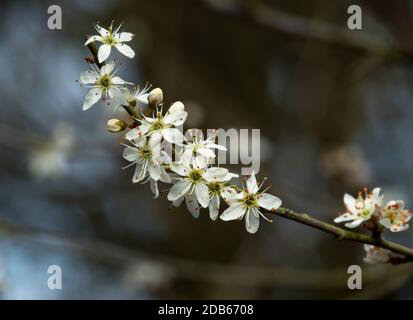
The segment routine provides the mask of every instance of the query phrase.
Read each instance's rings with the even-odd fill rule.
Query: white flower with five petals
[[[206,181],[210,181],[222,179],[228,175],[228,170],[224,168],[217,168],[213,167],[206,169],[202,169],[191,166],[188,166],[184,164],[171,164],[170,169],[181,177],[175,179],[179,180],[171,187],[167,197],[169,201],[172,201],[174,206],[179,206],[185,199],[189,212],[196,218],[198,218],[200,209],[199,205],[204,208],[208,207],[210,200],[209,189]]]
[[[183,103],[178,101],[178,102],[173,103],[164,116],[162,114],[162,110],[157,110],[153,117],[149,117],[143,116],[143,119],[136,119],[141,122],[141,125],[130,130],[125,137],[128,141],[142,137],[149,137],[150,141],[159,142],[164,139],[170,143],[181,144],[185,138],[180,130],[175,127],[178,126],[182,126],[187,117],[187,113],[184,109]]]
[[[144,138],[142,138],[131,141],[132,146],[126,145],[123,153],[123,157],[132,163],[125,167],[124,169],[133,165],[136,165],[135,171],[132,179],[133,183],[141,182],[144,183],[150,180],[151,187],[156,199],[159,195],[157,184],[159,180],[166,183],[171,183],[171,178],[167,173],[163,165],[162,166],[163,160],[161,154],[161,148],[159,143],[148,141]]]
[[[393,232],[397,232],[405,230],[409,228],[408,222],[412,216],[412,211],[404,208],[405,205],[403,200],[393,201],[388,202],[385,207],[382,208],[380,212],[380,221],[379,219],[380,224],[387,228]]]
[[[93,42],[97,41],[102,43],[98,51],[98,56],[99,64],[106,60],[109,56],[111,52],[111,48],[114,47],[121,53],[129,58],[133,58],[135,55],[135,53],[131,47],[123,42],[128,42],[132,40],[134,34],[127,32],[119,32],[122,25],[121,23],[115,31],[113,31],[113,24],[107,29],[106,29],[98,25],[94,25],[99,35],[90,36],[85,43],[85,46]]]
[[[209,135],[205,140],[198,135],[203,133],[198,130],[193,129],[189,132],[191,136],[191,140],[186,142],[181,152],[181,156],[180,161],[188,165],[195,163],[197,167],[203,168],[210,164],[212,159],[216,158],[215,150],[227,151],[226,147],[214,143],[216,136],[216,131]]]
[[[100,70],[89,70],[85,71],[80,74],[80,83],[86,86],[90,89],[85,98],[82,109],[86,110],[99,101],[103,97],[104,99],[108,97],[112,99],[116,99],[123,94],[121,90],[127,84],[132,84],[115,75],[114,69],[115,63],[112,61],[105,64]]]
[[[365,188],[365,197],[362,196],[362,192],[359,192],[358,198],[356,199],[352,196],[348,194],[345,194],[343,199],[347,210],[346,212],[335,219],[334,222],[337,223],[348,221],[352,221],[345,224],[346,227],[351,228],[355,228],[364,222],[368,220],[375,214],[378,207],[382,205],[383,196],[380,195],[380,188],[376,188],[369,194]]]
[[[264,192],[267,190],[259,191],[263,185],[258,186],[255,176],[255,172],[252,173],[246,184],[246,189],[238,194],[227,209],[223,212],[220,218],[225,221],[234,220],[241,220],[245,215],[246,230],[250,233],[255,233],[259,227],[259,219],[261,215],[266,221],[272,222],[260,212],[260,207],[270,211],[273,211],[277,209],[281,206],[282,202],[279,198]]]
[[[209,190],[209,196],[210,198],[208,208],[209,206],[209,211],[210,217],[214,222],[217,218],[219,213],[220,203],[221,196],[228,205],[234,200],[238,192],[232,186],[228,186],[227,183],[233,178],[239,177],[237,176],[239,175],[228,172],[229,171],[225,169],[228,173],[224,176],[219,172],[223,172],[221,168],[210,168],[210,174],[204,176]],[[217,171],[217,174],[214,174],[214,171]]]

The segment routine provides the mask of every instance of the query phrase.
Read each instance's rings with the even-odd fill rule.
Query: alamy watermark
[[[50,290],[58,290],[62,289],[62,270],[60,266],[58,265],[50,265],[47,270],[47,273],[51,275],[48,278],[47,285]]]

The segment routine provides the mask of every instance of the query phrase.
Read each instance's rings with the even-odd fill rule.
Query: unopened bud
[[[148,96],[148,102],[150,105],[154,105],[156,106],[160,104],[163,100],[163,92],[160,88],[156,88],[152,90],[151,91]]]
[[[125,128],[126,130],[127,125],[125,122],[119,119],[109,119],[107,122],[107,130],[110,132],[115,133],[123,131]]]

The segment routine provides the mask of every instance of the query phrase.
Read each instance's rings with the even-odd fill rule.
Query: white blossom
[[[228,205],[232,203],[233,199],[235,199],[237,192],[234,187],[225,184],[233,178],[235,178],[239,175],[228,172],[225,176],[217,174],[212,174],[205,175],[205,179],[207,183],[209,191],[209,205],[208,205],[210,217],[212,220],[216,220],[219,213],[220,203],[221,196]],[[222,169],[220,168],[211,168],[211,174],[213,170],[217,171]]]
[[[121,23],[117,29],[113,32],[113,24],[107,29],[106,29],[96,24],[95,28],[99,34],[92,36],[85,42],[85,46],[93,42],[97,41],[102,43],[98,51],[98,60],[100,64],[107,59],[110,55],[112,46],[114,47],[121,53],[129,58],[133,58],[135,55],[135,53],[131,47],[124,43],[131,41],[133,37],[133,34],[128,32],[119,32],[122,25]]]
[[[223,212],[220,218],[225,221],[241,219],[245,216],[246,230],[250,233],[255,233],[259,227],[259,219],[261,215],[267,221],[272,222],[268,218],[263,215],[259,209],[263,208],[270,211],[273,211],[277,209],[281,206],[282,202],[279,198],[264,192],[267,190],[259,191],[263,185],[258,186],[255,176],[255,172],[253,171],[249,179],[247,180],[246,187],[242,192],[238,193],[231,205]]]
[[[405,230],[409,228],[408,222],[412,216],[412,211],[404,208],[404,201],[400,200],[396,201],[392,200],[387,203],[385,207],[384,206],[380,212],[380,218],[379,223],[393,232],[397,232]]]
[[[214,143],[216,136],[216,131],[210,134],[205,140],[199,136],[197,130],[190,130],[191,136],[191,140],[186,142],[181,152],[181,157],[180,161],[188,165],[194,163],[198,167],[202,168],[207,166],[216,156],[215,149],[220,150],[227,151],[227,148],[223,146]]]
[[[129,83],[117,76],[114,70],[115,63],[112,61],[104,65],[99,71],[94,69],[85,71],[80,74],[80,83],[90,88],[90,90],[86,96],[84,102],[82,109],[87,110],[88,109],[103,97],[104,99],[108,97],[112,99],[118,99],[118,97],[122,95],[121,87],[122,88]]]
[[[126,145],[123,153],[123,157],[132,163],[125,167],[126,168],[133,165],[136,165],[135,171],[132,179],[133,183],[141,182],[144,183],[150,181],[152,191],[157,199],[159,195],[157,184],[159,180],[166,183],[170,183],[171,179],[162,164],[161,149],[159,142],[147,141],[144,137],[139,139],[130,141],[133,146]]]
[[[380,195],[380,188],[375,188],[370,194],[365,189],[365,197],[362,196],[362,192],[359,192],[358,198],[356,199],[352,196],[348,194],[345,194],[343,199],[347,210],[346,212],[335,219],[334,222],[337,223],[348,221],[352,221],[345,224],[345,226],[349,228],[353,228],[357,227],[364,222],[368,220],[375,214],[378,207],[382,205],[383,196]]]
[[[401,254],[395,253],[387,249],[372,245],[366,244],[364,244],[364,249],[366,253],[366,255],[363,260],[367,263],[372,264],[379,264],[391,262],[391,260],[403,259],[406,257],[405,256]]]
[[[174,206],[179,206],[185,200],[188,209],[195,218],[199,218],[199,205],[204,208],[208,207],[210,201],[209,190],[207,183],[207,181],[218,180],[224,179],[228,174],[228,170],[224,168],[219,168],[213,167],[206,169],[197,168],[183,164],[171,164],[171,170],[178,174],[177,182],[172,186],[167,196],[168,200],[172,202]]]
[[[140,104],[144,104],[147,105],[148,103],[148,97],[149,93],[148,92],[151,87],[151,86],[147,84],[144,88],[140,89],[139,86],[135,88],[132,92],[126,87],[121,88],[121,94],[115,97],[113,101],[114,112],[115,111],[120,107],[123,105],[131,105],[129,106],[135,107]]]
[[[175,127],[178,126],[182,126],[187,117],[187,113],[184,109],[183,103],[178,101],[173,104],[166,113],[164,117],[162,114],[162,109],[157,110],[153,117],[149,117],[143,116],[143,119],[136,119],[141,122],[141,125],[132,129],[126,134],[125,139],[132,140],[141,137],[149,137],[150,141],[158,142],[162,140],[162,138],[171,143],[179,144],[185,139],[180,130]]]

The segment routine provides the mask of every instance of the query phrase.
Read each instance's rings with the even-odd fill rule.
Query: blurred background
[[[147,81],[164,89],[167,104],[178,99],[184,101],[189,113],[187,127],[214,128],[261,128],[261,175],[270,178],[273,193],[282,198],[285,206],[330,222],[343,210],[342,197],[344,192],[355,193],[364,187],[382,186],[386,198],[404,199],[408,207],[413,208],[413,128],[413,23],[413,1],[354,1],[303,0],[287,1],[196,0],[116,1],[3,1],[0,5],[0,90],[1,98],[0,143],[0,297],[6,299],[148,299],[155,298],[348,299],[413,299],[413,265],[367,265],[363,262],[364,250],[360,244],[335,241],[332,237],[299,224],[275,217],[273,224],[263,223],[256,235],[247,234],[243,222],[211,222],[206,209],[196,221],[185,208],[170,210],[165,195],[154,201],[148,186],[131,184],[133,169],[121,170],[126,161],[121,156],[120,136],[106,132],[105,121],[114,116],[112,110],[101,103],[87,112],[80,110],[87,90],[75,83],[80,73],[88,68],[84,58],[90,54],[83,45],[85,33],[94,33],[93,24],[98,21],[107,26],[112,20],[125,22],[124,30],[137,34],[131,44],[137,54],[133,60],[117,56],[123,64],[120,74],[124,79],[143,84]],[[363,31],[347,30],[347,8],[352,4],[359,4],[363,11]],[[363,268],[363,290],[347,290],[347,267],[355,263]],[[50,4],[60,4],[63,14],[63,30],[49,30],[47,9]],[[48,290],[48,265],[60,265],[63,273],[63,290]],[[413,247],[413,232],[409,230],[387,237]]]

